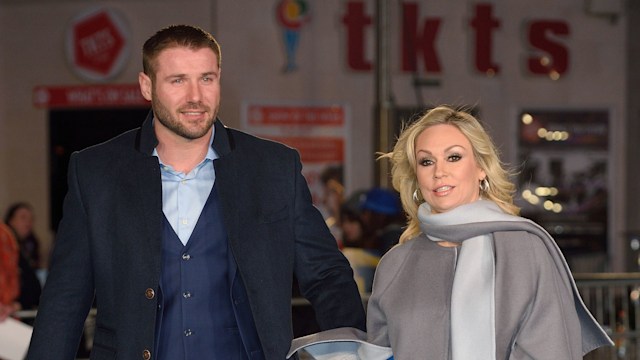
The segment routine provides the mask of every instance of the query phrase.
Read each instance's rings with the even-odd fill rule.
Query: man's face
[[[155,75],[154,80],[142,73],[138,76],[143,96],[148,100],[152,101],[152,107],[155,117],[159,121],[160,125],[179,137],[191,140],[198,139],[208,134],[215,120],[219,108],[220,96],[220,70],[215,53],[210,48],[192,49],[184,47],[173,47],[164,50],[158,55],[153,64]]]

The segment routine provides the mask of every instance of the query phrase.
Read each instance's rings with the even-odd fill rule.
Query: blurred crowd
[[[402,227],[405,221],[397,193],[388,189],[376,187],[366,191],[356,191],[347,198],[340,208],[339,221],[341,232],[339,243],[343,253],[350,263],[354,271],[354,277],[361,293],[370,293],[376,266],[381,256],[397,243],[402,232]]]
[[[380,258],[392,247],[397,244],[406,221],[398,193],[390,189],[379,187],[357,190],[349,194],[345,194],[341,176],[342,172],[340,168],[328,168],[321,177],[325,193],[321,204],[327,224],[335,237],[341,250],[350,263],[354,271],[354,277],[361,293],[370,293],[374,273]]]
[[[398,193],[389,189],[378,187],[357,190],[345,195],[341,177],[342,171],[338,168],[328,168],[321,178],[324,190],[324,195],[318,204],[328,226],[335,238],[342,252],[349,262],[354,272],[354,279],[361,294],[368,294],[372,291],[373,276],[381,257],[392,247],[397,244],[406,222],[406,218],[402,209]],[[292,310],[293,318],[293,330],[296,337],[320,331],[312,307],[308,306],[294,306]],[[302,296],[295,284],[292,292],[294,297]]]

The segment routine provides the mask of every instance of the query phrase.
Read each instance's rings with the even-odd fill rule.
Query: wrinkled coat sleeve
[[[26,359],[71,359],[75,357],[83,331],[84,322],[91,306],[94,294],[93,275],[88,239],[86,214],[83,205],[77,170],[77,157],[72,155],[68,172],[68,179],[69,190],[64,203],[64,220],[60,224],[52,257],[51,269],[47,279],[35,324],[31,347]]]
[[[295,273],[298,279],[301,292],[312,303],[320,329],[325,330],[340,327],[354,327],[365,331],[365,317],[364,308],[353,275],[351,267],[346,259],[337,248],[337,244],[326,225],[319,211],[313,206],[310,193],[305,179],[301,173],[302,165],[296,152],[295,186],[296,190],[294,210],[295,252]]]
[[[509,359],[517,360],[524,359],[582,359],[580,322],[576,311],[570,281],[558,269],[541,240],[535,235],[525,232],[511,232],[505,240],[498,233],[496,237],[497,295],[496,299],[497,327],[497,348],[499,355],[503,351],[510,355]]]
[[[388,322],[381,303],[384,292],[388,287],[390,278],[398,269],[391,269],[386,265],[387,263],[380,262],[376,270],[372,291],[367,308],[367,337],[368,341],[377,345],[391,347],[388,330]]]

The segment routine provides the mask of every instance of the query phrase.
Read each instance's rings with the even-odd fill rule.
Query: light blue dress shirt
[[[194,229],[215,182],[215,173],[213,161],[219,157],[211,145],[215,134],[215,127],[212,132],[208,151],[203,161],[187,174],[175,170],[169,165],[164,165],[155,148],[152,155],[158,157],[161,170],[163,211],[167,220],[183,244],[186,245]]]

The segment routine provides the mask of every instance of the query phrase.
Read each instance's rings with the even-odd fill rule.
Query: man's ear
[[[138,78],[140,89],[142,95],[146,100],[151,101],[152,99],[152,82],[149,76],[142,72],[140,72]]]

